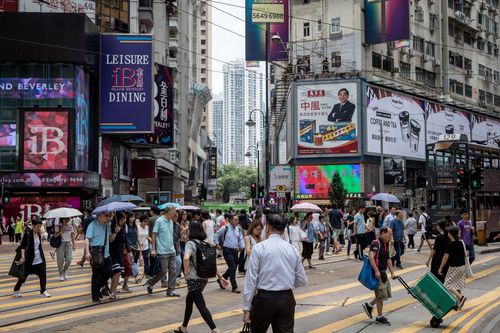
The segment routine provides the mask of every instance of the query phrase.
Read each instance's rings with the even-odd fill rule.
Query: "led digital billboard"
[[[345,187],[348,193],[361,193],[361,185],[360,164],[340,164],[338,165],[302,165],[297,167],[297,174],[296,172],[297,182],[296,197],[299,199],[329,199],[328,192],[332,177],[334,173],[339,172]]]
[[[64,78],[53,78],[49,79],[45,78],[0,78],[0,99],[24,99],[28,100],[30,99],[34,100],[43,99],[74,99],[73,80]]]

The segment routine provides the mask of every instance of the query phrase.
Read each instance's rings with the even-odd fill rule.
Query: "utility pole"
[[[380,159],[379,176],[379,180],[380,184],[379,188],[381,193],[385,192],[384,191],[384,151],[383,142],[384,138],[383,131],[383,120],[380,120]]]

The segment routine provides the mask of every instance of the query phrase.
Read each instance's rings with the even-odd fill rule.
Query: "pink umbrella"
[[[291,210],[291,211],[296,212],[322,212],[322,209],[316,205],[311,203],[305,202],[303,203],[297,204],[292,207]]]

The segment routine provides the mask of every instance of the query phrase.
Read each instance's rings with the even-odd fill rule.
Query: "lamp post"
[[[266,145],[265,144],[266,150],[265,149],[266,156],[266,167],[263,172],[267,172],[268,168],[267,169],[267,164],[269,160],[267,157],[268,155],[268,125],[266,116],[262,110],[256,108],[251,111],[249,115],[249,119],[246,121],[245,125],[249,127],[253,127],[256,126],[256,123],[252,118],[253,113],[257,111],[260,112],[264,120],[265,139]],[[259,160],[259,156],[257,159],[257,170],[259,174],[260,163]],[[265,180],[266,190],[268,185],[267,173]],[[257,148],[258,150],[260,140],[257,139]],[[246,157],[250,157],[252,155],[248,156],[249,152],[248,151],[245,155]],[[251,148],[252,146],[248,147]],[[258,186],[258,181],[257,184]],[[257,198],[258,200],[258,195]]]
[[[251,148],[255,148],[255,149],[257,153],[257,172],[256,191],[256,201],[258,206],[259,196],[259,183],[260,177],[259,170],[260,172],[260,168],[259,164],[260,164],[259,158],[260,160],[259,148],[259,144],[257,141],[257,145],[252,145],[247,148],[248,149],[245,155],[247,157],[251,157],[252,155],[252,153],[250,151]]]

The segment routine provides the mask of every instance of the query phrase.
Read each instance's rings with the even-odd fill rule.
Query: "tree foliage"
[[[332,179],[330,184],[328,193],[329,195],[330,200],[332,204],[336,204],[340,207],[338,208],[342,208],[344,207],[347,195],[347,191],[344,186],[344,184],[340,175],[338,172],[334,172],[332,176]]]
[[[231,195],[241,193],[245,194],[246,198],[250,198],[250,184],[256,181],[257,174],[255,169],[247,166],[240,167],[233,164],[230,164],[224,165],[218,168],[216,192],[218,198],[223,199],[224,202],[228,202]]]

